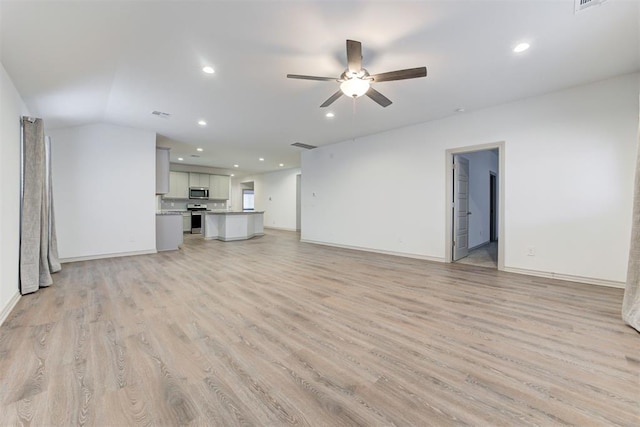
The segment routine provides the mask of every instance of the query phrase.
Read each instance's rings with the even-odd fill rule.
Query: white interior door
[[[469,203],[469,163],[467,159],[458,155],[454,155],[454,183],[453,206],[453,261],[456,261],[467,256],[468,254],[469,221],[468,217],[469,213],[468,209]]]

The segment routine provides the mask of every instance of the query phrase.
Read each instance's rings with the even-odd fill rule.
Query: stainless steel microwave
[[[208,199],[209,197],[209,189],[205,187],[190,187],[189,190],[189,199]]]

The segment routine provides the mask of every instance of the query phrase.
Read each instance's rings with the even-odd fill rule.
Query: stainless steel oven
[[[191,234],[201,234],[203,226],[204,220],[204,213],[207,209],[207,204],[192,204],[187,204],[187,209],[191,214]]]

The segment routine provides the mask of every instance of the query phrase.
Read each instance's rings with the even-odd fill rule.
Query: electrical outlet
[[[527,251],[527,255],[530,256],[535,256],[536,252],[536,251],[535,247],[528,247]]]

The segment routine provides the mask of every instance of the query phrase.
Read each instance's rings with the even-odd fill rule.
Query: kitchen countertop
[[[210,214],[223,214],[228,215],[228,214],[232,215],[245,214],[262,214],[265,212],[263,211],[253,211],[233,210],[205,210],[207,211],[202,211],[203,213]]]
[[[197,213],[216,214],[263,214],[265,211],[254,211],[250,210],[246,211],[241,210],[213,209],[207,210],[201,210],[193,211]],[[164,210],[155,213],[158,215],[181,215],[186,213],[190,214],[192,211],[186,210]]]

